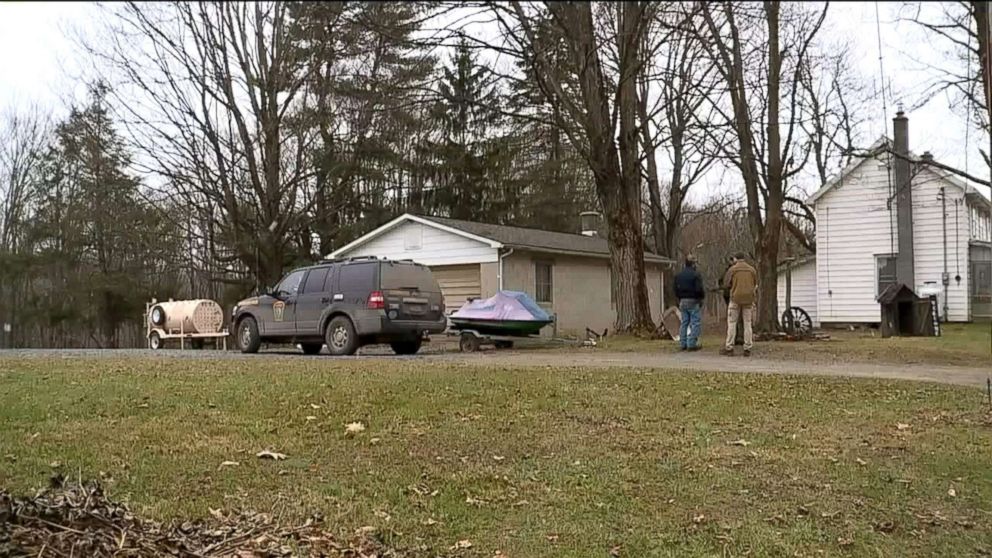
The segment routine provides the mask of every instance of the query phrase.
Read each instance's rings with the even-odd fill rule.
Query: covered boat
[[[498,291],[495,295],[487,299],[478,299],[469,301],[449,317],[454,329],[465,330],[473,330],[483,334],[502,335],[529,335],[538,333],[540,329],[552,322],[552,317],[532,300],[526,293],[513,291]]]

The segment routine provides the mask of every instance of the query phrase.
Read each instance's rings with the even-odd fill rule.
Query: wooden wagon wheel
[[[800,307],[793,307],[784,311],[782,315],[782,325],[785,331],[790,334],[806,336],[812,333],[813,327],[812,321],[808,313]]]

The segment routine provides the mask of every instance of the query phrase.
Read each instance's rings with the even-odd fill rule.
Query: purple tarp
[[[487,299],[478,299],[468,302],[450,316],[456,318],[487,320],[528,321],[550,321],[550,316],[533,301],[526,293],[513,291],[498,291],[494,296]]]

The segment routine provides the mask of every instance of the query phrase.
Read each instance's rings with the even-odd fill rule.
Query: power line
[[[876,30],[878,49],[878,56],[880,73],[879,77],[880,89],[883,107],[883,135],[889,142],[888,131],[888,120],[887,97],[885,89],[885,76],[883,60],[883,52],[880,25],[880,21],[878,1],[874,3],[876,19]],[[892,207],[893,192],[892,177],[892,156],[890,153],[887,157],[886,167],[887,177],[888,199],[887,204],[889,212],[890,244],[890,253],[895,254],[894,229]]]

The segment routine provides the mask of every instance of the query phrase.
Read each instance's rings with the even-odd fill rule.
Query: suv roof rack
[[[323,265],[337,263],[342,263],[356,261],[374,261],[380,259],[376,256],[356,256],[358,257],[340,258],[328,258],[322,259],[312,265]]]

